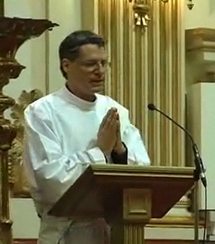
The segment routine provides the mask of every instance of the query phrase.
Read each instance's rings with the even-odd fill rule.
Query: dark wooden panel
[[[0,16],[4,16],[4,0],[0,0]]]

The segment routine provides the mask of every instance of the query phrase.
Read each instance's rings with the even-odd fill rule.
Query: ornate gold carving
[[[10,123],[10,121],[4,118],[4,111],[14,105],[14,100],[11,98],[3,94],[3,87],[8,84],[10,78],[17,78],[20,74],[24,66],[20,65],[15,59],[15,55],[19,47],[27,40],[34,37],[40,36],[45,30],[50,29],[57,25],[47,20],[35,20],[31,19],[11,18],[0,17],[0,149],[1,185],[1,193],[0,202],[1,206],[0,211],[0,218],[1,238],[3,244],[12,244],[12,232],[11,228],[12,222],[10,219],[9,202],[10,187],[9,186],[9,172],[13,171],[8,159],[8,152],[12,145],[13,140],[16,135],[16,126]]]
[[[140,26],[147,27],[148,25],[148,21],[150,20],[149,16],[148,18],[149,6],[145,4],[140,4],[136,3],[133,5],[134,15],[135,24],[136,26]]]
[[[187,6],[189,10],[192,10],[194,6],[193,0],[187,0]],[[165,3],[169,2],[169,0],[159,0]],[[127,0],[131,3],[133,0]]]
[[[35,89],[29,92],[23,91],[18,99],[18,102],[11,108],[12,114],[11,112],[11,117],[13,120],[13,125],[16,129],[17,131],[17,135],[12,144],[11,150],[9,152],[9,163],[10,167],[9,176],[9,180],[12,185],[12,192],[13,196],[17,197],[25,197],[29,196],[29,192],[28,183],[25,176],[23,168],[23,151],[24,129],[24,111],[27,106],[31,103],[42,97],[43,95],[41,91],[37,89]]]
[[[134,17],[135,25],[138,26],[146,27],[148,26],[148,22],[150,19],[148,15],[149,10],[149,6],[143,2],[145,1],[143,0],[135,0],[133,5]],[[132,1],[133,0],[129,0],[130,4]]]

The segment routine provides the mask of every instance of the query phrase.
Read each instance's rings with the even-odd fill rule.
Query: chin
[[[92,94],[99,93],[103,90],[102,88],[104,87],[95,87],[91,89],[92,93]]]

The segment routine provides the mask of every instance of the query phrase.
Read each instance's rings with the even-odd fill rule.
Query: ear
[[[64,72],[67,73],[68,73],[68,71],[72,62],[69,60],[65,58],[61,60],[61,66]]]

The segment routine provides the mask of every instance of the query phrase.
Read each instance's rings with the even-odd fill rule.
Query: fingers
[[[115,109],[111,109],[111,112],[107,119],[105,125],[103,126],[107,129],[113,129],[115,130],[117,126],[117,110]]]
[[[117,114],[118,113],[114,112],[111,118],[110,125],[109,123],[109,128],[115,131],[117,130]]]
[[[102,121],[100,125],[100,128],[104,127],[107,123],[107,121],[109,125],[110,121],[112,121],[112,119],[114,115],[117,111],[115,108],[110,108],[112,109],[109,109]]]
[[[107,120],[111,114],[112,113],[112,109],[113,108],[109,109],[102,121],[100,125],[100,129],[101,128],[106,124]]]
[[[120,132],[120,122],[121,121],[117,120],[117,132],[121,133]]]

